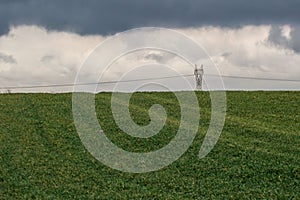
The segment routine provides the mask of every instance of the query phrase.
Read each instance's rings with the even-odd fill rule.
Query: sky
[[[274,79],[300,80],[300,1],[294,0],[254,0],[250,1],[238,0],[217,1],[213,0],[154,0],[150,1],[138,0],[103,0],[99,1],[93,0],[86,1],[80,0],[64,1],[54,0],[50,1],[42,0],[1,0],[0,8],[0,91],[6,93],[9,87],[12,92],[63,92],[72,91],[72,87],[34,88],[11,88],[16,87],[73,83],[83,63],[97,45],[121,32],[135,28],[148,27],[163,27],[177,31],[192,39],[204,48],[211,62],[203,66],[208,75],[212,64],[217,67],[221,75],[230,76],[256,77]],[[183,74],[193,74],[193,69],[180,59],[170,53],[154,50],[143,50],[125,56],[118,60],[105,75],[102,81],[115,81],[126,75],[138,66],[143,66],[147,72],[138,69],[126,78],[130,79],[158,77],[172,75],[170,71],[175,70]],[[300,82],[284,81],[270,81],[239,79],[228,78],[224,77],[224,89],[229,90],[299,90]],[[166,85],[172,90],[185,90],[178,79],[155,81],[160,85]],[[120,87],[126,88],[131,87],[137,83],[122,83]],[[104,85],[99,91],[113,89],[114,85]],[[159,70],[159,64],[171,66],[168,70]],[[85,81],[90,82],[99,81],[90,77],[88,74]],[[147,40],[147,33],[143,32],[139,40]],[[208,81],[213,81],[213,77],[203,76]],[[191,76],[188,80],[193,85],[195,80]],[[104,68],[95,64],[97,70]],[[179,48],[185,48],[184,44],[180,44]],[[213,85],[211,89],[221,89]],[[111,50],[117,47],[111,44]],[[94,74],[94,70],[86,73]]]

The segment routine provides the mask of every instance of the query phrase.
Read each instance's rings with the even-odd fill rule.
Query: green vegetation
[[[72,116],[72,94],[14,94],[0,95],[0,198],[9,199],[58,199],[72,198],[81,199],[91,198],[108,199],[147,199],[151,198],[160,199],[199,199],[203,198],[214,199],[246,199],[250,198],[263,199],[300,199],[300,92],[227,92],[227,111],[226,122],[221,136],[217,144],[210,154],[203,159],[198,159],[198,153],[204,136],[209,124],[210,114],[210,104],[209,93],[205,92],[197,93],[201,109],[201,119],[199,131],[192,145],[182,157],[167,167],[159,171],[142,174],[133,174],[120,172],[107,167],[92,157],[83,146],[76,132]],[[149,121],[148,110],[151,105],[158,103],[164,106],[168,114],[168,119],[166,125],[158,135],[148,139],[134,139],[123,133],[114,123],[110,108],[110,93],[102,93],[96,96],[96,107],[99,120],[107,136],[117,145],[127,150],[139,152],[151,151],[162,147],[169,142],[176,133],[180,120],[180,110],[175,96],[171,93],[135,93],[131,100],[131,116],[139,125],[146,125]]]

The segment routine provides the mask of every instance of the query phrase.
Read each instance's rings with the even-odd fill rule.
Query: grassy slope
[[[203,197],[216,198],[245,198],[249,197],[260,198],[280,198],[289,197],[300,198],[300,96],[300,92],[227,92],[228,102],[226,123],[220,139],[214,149],[206,158],[199,160],[197,156],[204,135],[209,123],[210,111],[209,107],[210,103],[208,93],[198,93],[202,112],[202,119],[198,134],[193,144],[181,158],[169,166],[160,171],[143,174],[132,174],[119,172],[102,165],[89,154],[81,143],[74,126],[72,119],[71,94],[22,94],[0,95],[0,198],[82,198],[102,198],[110,199],[126,197],[131,198],[161,198],[166,199],[181,198],[199,198]],[[107,135],[115,143],[127,150],[140,152],[162,148],[175,134],[180,120],[180,114],[176,99],[171,93],[138,93],[133,96],[131,110],[133,119],[139,124],[147,124],[149,119],[146,110],[154,103],[159,103],[165,106],[169,115],[168,122],[159,135],[146,140],[133,139],[123,134],[114,124],[110,110],[110,94],[106,93],[97,96],[97,113]]]

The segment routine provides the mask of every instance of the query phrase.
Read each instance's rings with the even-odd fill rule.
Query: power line
[[[300,82],[300,80],[294,79],[287,79],[271,78],[256,77],[252,77],[238,76],[222,75],[221,77],[224,78],[231,78],[242,79],[257,80],[273,81],[278,81],[293,82]],[[204,74],[207,76],[211,76],[220,77],[220,76],[219,75],[211,74]]]
[[[0,87],[0,89],[6,89],[4,90],[15,89],[27,89],[42,88],[63,87],[79,86],[92,85],[100,85],[120,83],[137,82],[144,81],[157,80],[168,79],[184,77],[192,77],[195,75],[193,74],[187,74],[185,75],[169,76],[153,78],[133,79],[129,80],[111,81],[96,82],[84,83],[75,83],[59,84],[39,85],[20,86],[16,86]],[[300,80],[294,79],[286,79],[270,78],[254,77],[236,76],[224,75],[220,76],[215,74],[204,74],[204,76],[210,76],[226,78],[242,79],[255,80],[273,81],[294,82],[300,82]]]
[[[132,82],[136,82],[154,80],[168,79],[175,78],[186,77],[195,76],[193,75],[178,75],[176,76],[170,76],[153,78],[135,79],[129,80],[111,81],[96,82],[84,83],[75,83],[59,84],[41,85],[22,86],[17,86],[1,87],[0,89],[29,89],[40,88],[57,87],[61,87],[76,86],[95,85],[102,84],[100,85],[106,84],[123,83]]]

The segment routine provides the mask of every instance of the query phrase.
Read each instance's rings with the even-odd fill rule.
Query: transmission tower
[[[202,90],[202,81],[204,72],[203,65],[201,65],[200,69],[198,69],[196,64],[195,63],[195,68],[194,73],[196,81],[196,90]]]

